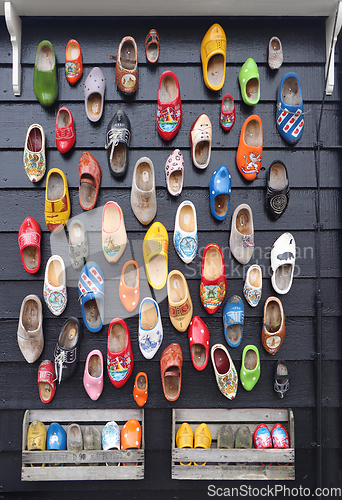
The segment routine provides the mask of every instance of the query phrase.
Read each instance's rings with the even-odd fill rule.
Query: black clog
[[[105,149],[108,149],[108,162],[110,171],[114,177],[121,177],[126,173],[128,162],[128,148],[130,143],[131,131],[131,126],[130,121],[126,114],[122,110],[118,110],[114,115],[109,124],[107,129]]]
[[[284,396],[289,389],[290,385],[289,381],[290,379],[288,370],[283,360],[278,360],[276,364],[274,376],[274,389],[275,391],[281,399],[285,397]]]
[[[283,214],[287,207],[289,200],[290,189],[287,171],[286,167],[282,161],[276,159],[270,166],[267,172],[266,208],[269,214],[272,218],[277,219]]]
[[[64,380],[68,379],[74,372],[78,363],[79,351],[79,345],[82,333],[81,325],[78,319],[74,317],[70,317],[63,325],[54,351],[54,360],[56,377],[59,383]]]

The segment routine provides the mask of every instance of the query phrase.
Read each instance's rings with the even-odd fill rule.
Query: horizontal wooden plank
[[[280,422],[289,422],[289,413],[287,409],[254,408],[238,409],[232,408],[228,409],[173,409],[173,416],[174,422],[178,424],[184,422],[188,422],[188,423],[205,421],[207,424],[217,422],[227,422],[231,423],[236,422],[247,422],[260,421],[267,422],[271,421]]]
[[[206,480],[235,480],[242,481],[265,480],[295,480],[295,472],[294,467],[288,466],[221,466],[223,465],[215,466],[210,466],[199,467],[193,466],[172,466],[172,479],[179,479]]]
[[[144,479],[144,466],[125,467],[123,471],[123,467],[109,467],[87,466],[85,471],[84,467],[76,466],[70,466],[66,467],[26,467],[22,468],[21,481],[60,481],[109,480],[127,480]]]
[[[125,462],[144,462],[144,450],[131,450],[103,450],[95,451],[83,450],[79,452],[67,451],[55,451],[51,450],[47,451],[23,451],[22,456],[22,462],[24,465],[31,464],[40,464],[44,463],[59,464],[68,464],[84,466],[98,463],[105,466],[106,463]]]
[[[74,409],[70,410],[56,409],[52,411],[46,409],[30,410],[27,411],[27,422],[28,424],[36,420],[40,420],[46,424],[57,421],[60,423],[81,422],[91,422],[95,423],[103,422],[105,423],[111,420],[115,420],[119,424],[123,422],[124,423],[131,418],[135,418],[142,422],[144,413],[142,409],[121,409],[113,408],[111,409],[85,409],[80,410]]]
[[[185,462],[189,461],[196,462],[207,462],[208,464],[216,462],[222,463],[229,462],[247,462],[248,464],[258,462],[272,462],[276,461],[282,463],[294,463],[294,449],[259,449],[238,449],[224,450],[215,448],[207,449],[181,449],[173,448],[172,453],[172,462]]]

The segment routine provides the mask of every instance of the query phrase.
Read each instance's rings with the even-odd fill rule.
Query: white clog
[[[102,222],[102,246],[105,257],[109,263],[117,262],[125,250],[127,242],[127,235],[124,220],[123,213],[120,206],[116,202],[110,201],[105,204],[103,209]]]
[[[157,352],[163,340],[163,330],[159,307],[156,301],[149,297],[145,297],[141,303],[139,313],[139,346],[143,356],[147,359],[151,359]]]
[[[286,232],[281,235],[274,243],[271,249],[271,261],[272,275],[271,279],[272,285],[275,291],[280,294],[286,294],[290,289],[292,284],[295,265],[296,247],[294,238],[291,233]]]
[[[192,202],[188,201],[183,201],[178,207],[175,219],[175,225],[173,239],[176,251],[180,258],[188,265],[194,258],[197,252],[198,247],[197,224],[196,209]]]
[[[67,302],[66,273],[63,259],[58,255],[52,255],[49,259],[46,265],[43,295],[44,293],[44,299],[49,309],[54,315],[59,316],[65,309]]]
[[[252,307],[256,307],[261,299],[262,287],[262,271],[259,265],[251,265],[247,271],[243,292],[244,296],[246,300]]]

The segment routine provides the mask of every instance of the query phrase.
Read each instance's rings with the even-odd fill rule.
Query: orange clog
[[[248,180],[251,181],[255,179],[259,173],[261,167],[263,146],[262,127],[262,123],[260,117],[257,115],[250,115],[245,121],[242,127],[241,131],[239,144],[236,156],[236,160],[237,166],[242,175]]]
[[[71,85],[77,82],[80,78],[82,74],[83,70],[82,56],[81,49],[79,43],[74,39],[70,39],[67,44],[65,59],[65,74],[68,81]]]
[[[141,426],[137,419],[134,418],[127,421],[124,425],[121,430],[121,450],[134,449],[141,449],[141,441],[142,435]],[[129,465],[135,465],[132,463],[126,463]],[[123,463],[124,466],[127,465]],[[138,465],[138,463],[135,464]]]
[[[132,312],[137,306],[139,302],[140,297],[139,276],[139,268],[135,260],[130,260],[125,263],[122,269],[119,288],[119,296],[122,303],[127,311]]]
[[[136,402],[140,407],[144,406],[147,400],[148,396],[148,381],[147,374],[144,372],[139,372],[136,376],[133,389],[133,397]]]

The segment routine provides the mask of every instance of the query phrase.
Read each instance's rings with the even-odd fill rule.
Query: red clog
[[[115,387],[122,387],[129,378],[133,370],[134,362],[129,330],[125,321],[119,318],[114,318],[109,325],[108,333],[107,356],[107,371],[110,380]]]
[[[178,343],[172,343],[164,350],[160,358],[160,362],[162,385],[165,398],[170,401],[174,401],[177,400],[180,394],[181,387],[182,371],[183,356],[181,348]]]
[[[235,105],[233,97],[229,94],[227,94],[223,97],[221,105],[220,123],[223,129],[223,130],[228,131],[231,129],[235,121]]]
[[[79,43],[74,39],[70,39],[67,44],[65,59],[65,74],[68,82],[72,85],[78,81],[82,74],[83,70],[82,56],[81,49]]]
[[[70,150],[73,146],[75,142],[75,133],[73,116],[67,107],[63,107],[58,110],[56,121],[56,144],[57,148],[61,153],[65,153]]]
[[[209,243],[204,250],[202,260],[202,266],[200,290],[200,295],[201,301],[205,309],[211,314],[215,313],[222,303],[225,297],[227,284],[226,279],[224,257],[221,249],[217,244]]]
[[[55,394],[56,388],[56,377],[54,365],[50,360],[45,360],[40,363],[38,371],[38,382],[39,394],[40,398],[43,403],[49,403],[53,398]]]
[[[21,258],[25,270],[30,273],[35,273],[39,270],[41,262],[41,252],[40,248],[41,240],[41,230],[39,225],[35,219],[31,217],[26,217],[20,227],[18,235],[18,240]]]
[[[162,138],[167,141],[171,140],[177,133],[181,125],[182,119],[182,109],[179,82],[174,72],[168,70],[163,72],[160,78],[158,92],[157,121],[157,130]]]
[[[207,365],[209,357],[209,331],[206,325],[203,321],[199,316],[194,316],[191,321],[188,330],[188,338],[190,347],[191,357],[193,364],[196,369],[200,371],[204,369]]]

